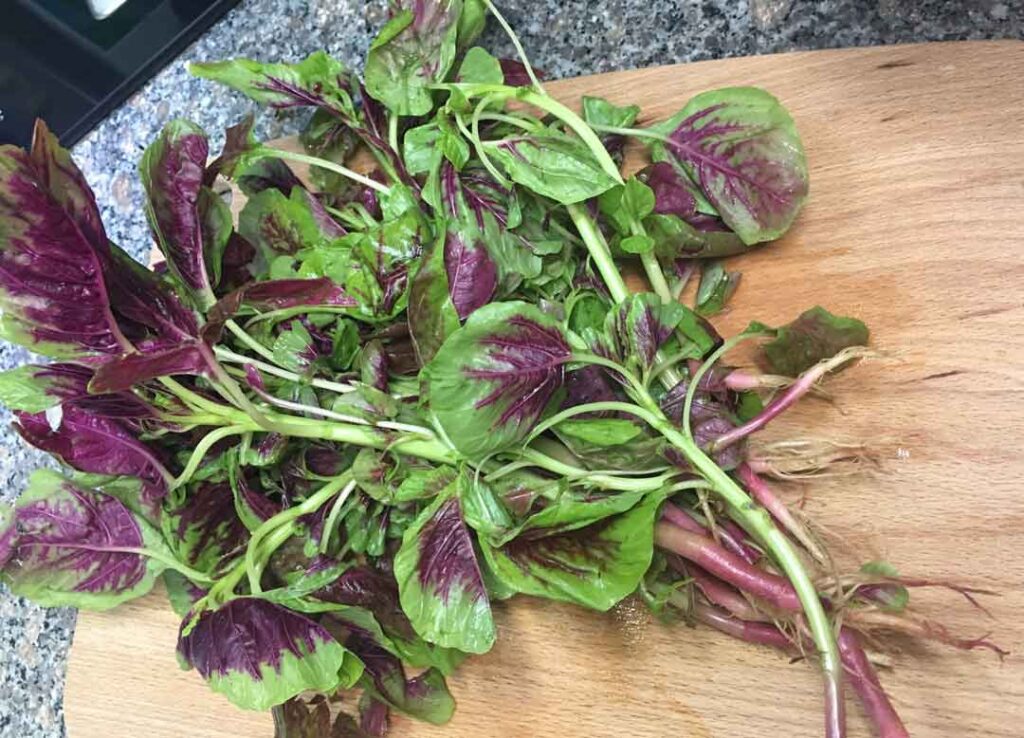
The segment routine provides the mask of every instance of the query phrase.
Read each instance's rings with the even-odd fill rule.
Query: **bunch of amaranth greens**
[[[722,309],[738,282],[720,260],[780,236],[791,225],[807,193],[807,166],[793,121],[776,99],[758,88],[728,88],[698,94],[667,122],[636,128],[639,108],[584,97],[580,115],[548,95],[527,60],[498,59],[473,44],[488,14],[509,28],[488,0],[392,0],[391,17],[369,50],[362,81],[323,52],[292,65],[236,60],[194,65],[191,70],[274,108],[312,108],[300,155],[255,141],[250,120],[228,130],[223,151],[210,162],[206,133],[184,120],[170,122],[140,160],[147,215],[164,261],[148,271],[107,239],[93,196],[79,169],[41,122],[30,150],[0,148],[0,327],[3,337],[56,360],[0,374],[0,399],[17,414],[16,432],[63,463],[64,471],[39,470],[16,503],[0,511],[0,569],[9,588],[44,605],[105,609],[148,593],[159,577],[182,619],[177,655],[243,709],[273,710],[279,736],[384,736],[392,710],[434,723],[446,722],[455,708],[444,678],[468,655],[488,652],[496,638],[491,603],[522,593],[604,611],[637,594],[662,618],[709,625],[735,637],[819,660],[825,684],[826,736],[844,736],[844,682],[853,688],[882,737],[907,735],[863,649],[862,634],[881,627],[966,648],[995,646],[965,640],[906,610],[909,588],[929,582],[902,579],[883,561],[840,576],[814,532],[783,503],[763,477],[795,471],[753,452],[746,440],[816,387],[825,375],[866,354],[867,328],[816,306],[781,328],[756,323],[725,341],[704,318]],[[730,370],[722,356],[742,340],[759,343],[760,370]],[[653,163],[627,179],[620,170],[626,139],[643,142]],[[652,291],[631,294],[618,265],[639,262]],[[223,195],[227,179],[247,198],[236,222]],[[345,166],[358,148],[373,157],[365,175]],[[700,280],[692,310],[678,299],[690,276]],[[299,181],[287,161],[310,165],[308,181]]]

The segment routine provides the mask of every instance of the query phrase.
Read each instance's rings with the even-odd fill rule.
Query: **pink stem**
[[[774,647],[786,651],[794,651],[794,645],[788,636],[772,624],[760,622],[752,622],[735,618],[715,607],[701,603],[696,603],[693,610],[694,617],[700,622],[745,642]]]
[[[805,372],[791,385],[769,402],[759,414],[746,423],[722,435],[710,445],[709,453],[714,454],[737,442],[748,435],[761,429],[807,394],[820,379],[831,370],[854,358],[863,355],[864,349],[857,346],[840,352],[827,361],[820,362]]]
[[[740,590],[762,599],[777,608],[791,612],[800,612],[802,607],[795,591],[787,580],[748,563],[738,556],[727,551],[709,537],[686,530],[670,522],[661,521],[656,525],[655,538],[657,545],[701,566],[710,573]]]
[[[673,556],[669,558],[669,563],[682,574],[691,578],[694,583],[711,603],[728,611],[731,616],[745,620],[757,621],[764,619],[737,590],[711,575],[705,570],[692,562],[684,563],[677,557]]]
[[[854,631],[848,628],[841,628],[838,640],[841,659],[844,666],[845,675],[859,697],[870,720],[875,727],[879,738],[910,738],[908,733],[894,707],[885,692]]]
[[[760,552],[747,545],[743,542],[744,534],[736,524],[727,520],[720,524],[717,531],[722,545],[728,550],[742,558],[750,564],[756,563],[760,557]],[[708,529],[687,511],[671,503],[666,503],[662,510],[662,516],[674,524],[686,530],[703,535],[707,533]]]
[[[737,468],[737,474],[740,480],[754,499],[769,511],[774,519],[788,532],[818,561],[824,563],[828,559],[801,524],[796,520],[784,503],[764,480],[760,478],[748,464],[744,463]]]

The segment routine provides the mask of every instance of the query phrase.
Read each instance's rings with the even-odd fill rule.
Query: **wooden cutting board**
[[[773,437],[812,436],[885,441],[885,459],[875,473],[786,487],[831,534],[835,545],[865,560],[883,556],[907,575],[941,577],[1000,591],[1002,597],[986,599],[991,619],[947,592],[914,592],[916,605],[969,636],[991,632],[1000,645],[1014,652],[1004,663],[988,652],[965,653],[905,643],[882,678],[914,736],[1020,736],[1024,727],[1024,208],[1024,42],[934,44],[743,58],[604,75],[550,83],[550,90],[569,103],[588,93],[642,105],[644,122],[666,119],[698,91],[725,85],[763,85],[792,111],[805,142],[811,169],[811,197],[787,238],[732,263],[745,274],[731,312],[717,322],[728,332],[754,318],[779,325],[815,303],[865,319],[886,359],[862,364],[829,382],[832,401],[809,401],[770,431]],[[655,625],[635,606],[604,615],[522,598],[496,607],[500,636],[492,653],[472,660],[449,681],[459,707],[451,724],[438,728],[396,720],[394,735],[507,738],[668,738],[716,736],[820,736],[820,685],[816,669],[703,629]],[[270,738],[269,716],[238,711],[208,690],[194,672],[180,672],[173,656],[178,623],[160,592],[107,614],[81,613],[69,662],[65,708],[70,738]],[[851,736],[870,735],[858,707],[851,707]]]

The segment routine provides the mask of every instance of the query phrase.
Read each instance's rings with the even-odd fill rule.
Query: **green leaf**
[[[903,612],[909,604],[910,596],[908,588],[896,582],[874,585],[874,595],[870,601],[885,610],[892,612]],[[885,579],[897,579],[899,575],[897,569],[887,561],[873,561],[863,564],[860,571],[865,574]]]
[[[414,175],[429,172],[439,164],[439,143],[441,132],[437,122],[432,122],[409,129],[404,135],[402,143],[404,163],[408,172]]]
[[[565,434],[592,444],[603,446],[614,446],[624,444],[641,434],[642,430],[634,421],[614,418],[594,418],[596,419],[567,420],[558,424],[557,429],[559,433]]]
[[[720,258],[744,253],[750,249],[734,232],[726,230],[716,230],[700,231],[674,215],[652,214],[646,218],[643,225],[646,233],[654,239],[656,253],[663,258],[673,260],[679,258]]]
[[[624,106],[617,106],[603,98],[590,96],[582,96],[583,117],[585,121],[590,124],[602,126],[625,128],[633,126],[641,110],[639,106],[634,105]]]
[[[483,48],[474,46],[467,51],[457,75],[457,82],[464,83],[499,84],[503,84],[504,76],[499,61]]]
[[[200,189],[197,204],[197,209],[200,220],[199,224],[202,235],[203,255],[207,271],[210,275],[211,284],[216,287],[220,282],[224,252],[234,229],[233,219],[229,205],[210,188],[204,187]]]
[[[203,591],[197,588],[178,572],[173,570],[165,570],[162,575],[163,581],[171,608],[179,618],[185,618],[189,613],[198,597],[203,595]]]
[[[480,479],[471,476],[464,480],[459,489],[463,513],[466,523],[481,535],[493,537],[499,537],[505,534],[516,525],[512,516],[490,486]]]
[[[430,469],[413,469],[399,485],[395,493],[395,502],[399,504],[434,498],[456,480],[457,473],[451,466],[440,466]]]
[[[463,518],[459,489],[468,482],[461,476],[425,508],[405,532],[401,547],[394,560],[395,575],[398,582],[401,605],[419,635],[431,643],[472,653],[486,653],[495,641],[495,628],[485,587],[477,561],[472,538]]]
[[[868,345],[869,331],[863,322],[854,318],[835,316],[819,305],[806,311],[792,322],[773,331],[774,339],[762,347],[761,362],[774,373],[790,376],[796,376],[823,360],[830,358],[845,348]]]
[[[558,322],[532,305],[519,302],[486,304],[471,314],[463,327],[449,337],[422,373],[426,389],[425,396],[437,420],[460,453],[471,459],[479,458],[522,441],[561,395],[565,364],[571,359],[571,348]]]
[[[0,402],[11,410],[33,413],[42,412],[61,403],[63,399],[59,393],[61,387],[68,383],[56,374],[48,375],[44,366],[26,364],[0,373]]]
[[[542,528],[530,529],[498,549],[484,542],[480,543],[484,554],[495,574],[507,586],[521,593],[579,604],[603,612],[636,590],[652,559],[654,519],[661,501],[657,495],[651,495],[639,505],[625,513],[602,519],[595,523],[570,530],[553,529],[549,534]]]
[[[277,338],[272,349],[275,363],[285,369],[296,372],[305,372],[317,355],[312,337],[304,325],[297,321],[293,321],[290,327],[282,331]]]
[[[653,251],[655,244],[655,240],[646,235],[635,235],[626,237],[620,240],[618,245],[621,250],[627,253],[638,254],[644,254]]]
[[[448,279],[444,261],[445,229],[439,228],[439,237],[433,241],[422,258],[411,284],[408,309],[408,321],[415,351],[421,365],[425,365],[433,359],[447,338],[459,329],[459,316],[450,295]]]
[[[538,194],[564,204],[577,203],[599,195],[618,184],[601,166],[593,154],[583,142],[552,127],[541,132],[517,136],[488,144],[487,154],[502,167],[509,178]]]
[[[715,315],[722,310],[738,286],[741,276],[740,272],[727,272],[721,262],[717,260],[703,262],[700,281],[696,297],[696,312],[705,317]]]
[[[291,197],[287,197],[278,190],[270,188],[249,197],[239,216],[238,232],[255,247],[269,264],[281,255],[292,256],[304,250],[323,255],[336,248],[339,238],[343,232],[336,228],[327,227],[312,211],[308,193],[298,187],[293,190]],[[312,273],[307,265],[305,276],[339,276],[335,274]]]

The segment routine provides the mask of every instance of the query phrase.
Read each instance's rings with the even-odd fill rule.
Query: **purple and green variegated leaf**
[[[158,245],[169,267],[186,289],[197,307],[205,309],[215,302],[205,256],[203,223],[213,221],[200,208],[224,208],[223,203],[213,194],[203,195],[203,180],[209,150],[206,134],[200,127],[177,118],[166,125],[160,135],[144,152],[140,165],[140,173],[147,197],[147,214]]]
[[[460,320],[464,320],[474,311],[492,300],[498,285],[498,270],[497,265],[483,246],[473,241],[469,235],[456,230],[449,229],[445,238],[444,255],[445,268],[451,300]]]
[[[709,260],[702,263],[701,276],[695,302],[696,313],[707,318],[722,311],[738,287],[742,274],[738,272],[727,272],[720,260]]]
[[[799,211],[808,192],[807,164],[802,144],[793,120],[778,100],[763,90],[749,86],[708,91],[695,97],[674,117],[652,129],[668,137],[668,141],[658,141],[651,147],[654,158],[677,163],[700,189],[726,224],[748,245],[778,238],[787,230]]]
[[[40,470],[33,474],[28,488],[16,502],[6,522],[0,521],[0,562],[7,559],[0,577],[15,592],[45,606],[68,606],[104,610],[148,593],[164,566],[146,555],[145,551],[154,551],[165,557],[171,556],[158,532],[115,497],[77,485],[50,470]]]
[[[242,520],[236,513],[235,500],[230,483],[204,481],[191,486],[185,494],[177,495],[180,499],[165,502],[161,523],[165,535],[178,559],[200,572],[211,573],[223,571],[225,564],[243,553],[249,538],[249,532]]]
[[[364,344],[358,358],[358,364],[361,380],[365,384],[382,392],[387,392],[389,380],[389,358],[382,342],[378,339],[372,339]]]
[[[337,239],[345,235],[345,231],[326,214],[319,202],[302,189],[296,187],[288,197],[275,189],[267,189],[248,199],[239,216],[238,232],[257,249],[268,263],[282,255],[293,255],[305,249],[324,249]]]
[[[504,79],[504,84],[511,86],[522,87],[528,87],[532,86],[532,82],[524,64],[520,60],[512,58],[501,58],[498,60]],[[539,79],[544,79],[546,75],[543,71],[535,67],[534,72]]]
[[[16,530],[14,522],[14,510],[10,505],[0,504],[0,571],[1,573],[13,555],[15,542]]]
[[[250,197],[267,189],[276,189],[288,196],[294,187],[302,187],[302,183],[282,159],[264,156],[262,147],[253,134],[254,116],[250,114],[239,123],[225,129],[225,143],[220,155],[205,169],[204,184],[211,188],[218,174],[234,181],[245,196]]]
[[[296,64],[266,63],[240,58],[208,63],[190,63],[189,70],[194,76],[212,80],[237,90],[256,101],[275,108],[316,107],[347,117],[353,115],[351,95],[352,81],[344,65],[323,51],[317,51]]]
[[[323,109],[319,109],[314,112],[305,128],[300,135],[300,140],[306,153],[317,158],[344,165],[355,150],[359,142],[358,134],[343,120],[331,112]],[[310,181],[317,190],[324,193],[339,194],[344,193],[350,188],[351,180],[341,174],[313,165],[310,169]]]
[[[309,279],[282,279],[254,282],[238,288],[218,300],[207,312],[207,321],[202,330],[202,336],[207,343],[216,343],[219,339],[225,323],[243,310],[261,312],[303,307],[326,307],[336,308],[356,306],[356,301],[344,293],[343,289],[327,277]]]
[[[445,260],[446,240],[443,236],[433,242],[423,256],[410,286],[407,319],[417,358],[422,367],[432,360],[446,339],[459,328],[459,314],[451,297]]]
[[[651,561],[653,550],[653,525],[661,499],[652,495],[627,512],[604,518],[583,527],[566,529],[557,525],[551,528],[537,527],[526,531],[500,547],[493,547],[482,541],[480,546],[493,573],[506,586],[520,593],[579,604],[603,612],[636,590]]]
[[[679,302],[664,303],[654,293],[638,293],[632,295],[609,312],[606,321],[606,332],[614,341],[618,358],[628,364],[634,364],[646,370],[651,366],[659,349],[673,334],[678,325],[689,318],[691,311]]]
[[[413,679],[407,679],[401,661],[386,650],[370,640],[355,635],[346,640],[346,646],[353,651],[364,664],[364,684],[373,695],[400,712],[420,720],[438,725],[448,723],[455,710],[455,702],[447,688],[443,674],[432,667]]]
[[[425,508],[405,532],[400,550],[395,557],[394,566],[402,607],[419,635],[431,643],[472,653],[486,653],[495,641],[495,629],[489,601],[474,549],[473,538],[463,516],[460,487],[473,481],[464,474]]]
[[[99,393],[114,393],[128,391],[134,386],[159,377],[181,375],[205,375],[209,373],[210,361],[208,351],[201,342],[192,340],[188,343],[144,353],[130,353],[99,366],[89,385],[90,392]]]
[[[653,239],[655,252],[665,260],[686,259],[721,258],[744,253],[749,250],[748,246],[719,220],[710,216],[701,215],[693,216],[688,221],[676,216],[655,213],[644,220],[644,227],[649,237]]]
[[[762,347],[761,363],[770,371],[787,376],[796,376],[821,361],[830,358],[843,349],[854,346],[866,346],[869,340],[869,331],[865,324],[858,319],[833,315],[819,305],[802,313],[797,319],[773,332],[774,339]]]
[[[153,408],[133,393],[99,394],[89,394],[88,386],[95,373],[92,369],[83,365],[67,363],[52,363],[45,365],[25,365],[0,373],[0,401],[10,409],[30,413],[39,413],[63,403],[72,403],[93,415],[117,418],[145,418],[153,416]]]
[[[268,497],[259,486],[258,476],[246,474],[246,467],[235,463],[228,463],[228,475],[234,499],[235,512],[242,523],[251,533],[280,511],[280,505]]]
[[[364,74],[366,88],[370,95],[390,109],[393,114],[405,116],[416,116],[429,114],[434,106],[431,85],[444,81],[453,64],[456,54],[459,18],[462,11],[462,0],[391,0],[390,7],[391,18],[371,45],[366,61]]]
[[[57,457],[72,468],[91,473],[128,476],[139,478],[143,484],[140,494],[144,500],[153,503],[165,496],[170,476],[154,452],[135,436],[124,423],[116,419],[96,416],[70,404],[62,407],[58,425],[55,429],[44,413],[17,413],[16,431],[30,444]]]
[[[329,692],[338,687],[347,652],[324,628],[311,619],[275,604],[251,597],[240,597],[230,601],[218,609],[201,613],[195,622],[185,621],[178,640],[178,653],[184,664],[196,669],[214,691],[223,694],[234,704],[244,709],[264,711],[306,691]]]
[[[35,352],[60,358],[119,353],[130,346],[115,321],[102,272],[111,258],[91,193],[66,154],[54,159],[57,144],[42,125],[36,129],[36,157],[10,145],[0,148],[0,336]],[[76,188],[63,187],[71,180]]]
[[[526,302],[490,303],[474,312],[463,327],[450,336],[423,372],[430,404],[439,422],[457,449],[469,458],[478,458],[522,441],[553,404],[560,401],[566,363],[570,361],[573,352],[558,322]]]

